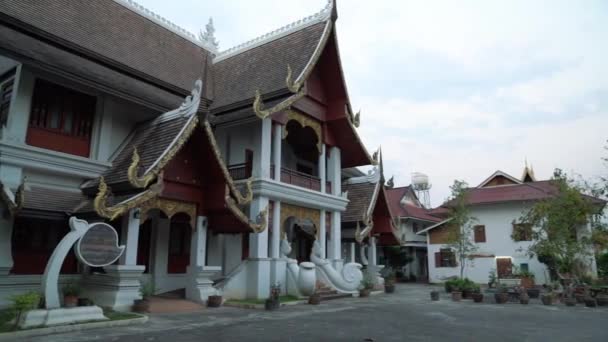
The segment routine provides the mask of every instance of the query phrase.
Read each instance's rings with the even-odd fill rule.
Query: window
[[[41,80],[37,80],[34,89],[27,139],[27,143],[30,145],[66,153],[88,157],[90,146],[90,141],[96,103],[95,97],[87,95]]]
[[[520,271],[523,272],[528,272],[529,270],[529,264],[527,263],[521,263],[519,267]]]
[[[514,241],[531,241],[532,239],[532,229],[531,225],[527,224],[515,224],[514,222],[513,226],[513,230],[512,237]]]
[[[12,94],[13,93],[15,77],[15,69],[14,69],[0,76],[0,127],[5,126],[7,123],[10,106]]]
[[[474,239],[475,243],[482,243],[486,242],[485,227],[484,225],[478,225],[474,226]]]
[[[457,265],[455,254],[451,249],[441,249],[440,252],[436,252],[435,255],[435,266],[438,267],[456,267]]]

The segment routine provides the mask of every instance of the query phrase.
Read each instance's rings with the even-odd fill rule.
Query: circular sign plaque
[[[107,266],[115,262],[121,255],[125,246],[118,246],[118,235],[115,229],[107,223],[92,223],[87,231],[78,242],[76,246],[76,254],[79,260],[85,264],[92,267],[102,267]]]

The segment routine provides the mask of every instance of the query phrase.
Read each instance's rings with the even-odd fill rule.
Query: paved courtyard
[[[536,299],[526,306],[515,304],[497,305],[493,303],[476,304],[469,301],[452,303],[444,292],[439,302],[430,302],[429,297],[430,286],[399,284],[395,294],[374,296],[369,298],[352,298],[327,302],[317,306],[301,305],[285,307],[275,312],[224,307],[192,313],[153,315],[145,325],[79,332],[32,338],[28,341],[60,342],[81,341],[126,341],[131,342],[150,341],[380,341],[608,341],[608,308],[565,307],[561,304],[550,307],[544,306]]]

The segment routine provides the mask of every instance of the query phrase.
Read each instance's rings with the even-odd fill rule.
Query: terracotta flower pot
[[[472,290],[466,289],[462,291],[462,298],[465,299],[472,299],[472,292],[473,294]]]
[[[475,303],[479,303],[483,302],[483,299],[484,297],[482,293],[474,293],[471,295],[473,300]]]
[[[529,304],[529,296],[526,294],[521,294],[519,299],[520,303],[521,304],[525,305]]]
[[[369,289],[362,289],[359,291],[360,297],[369,297],[369,296],[371,292],[371,290]]]
[[[585,306],[588,307],[596,307],[597,303],[595,299],[591,297],[586,297],[584,300]]]
[[[438,301],[439,299],[439,292],[437,291],[432,291],[430,292],[431,300],[434,301]]]
[[[575,306],[577,302],[578,301],[574,298],[565,298],[564,300],[564,304],[567,306]]]
[[[134,301],[133,310],[134,312],[143,313],[147,313],[149,312],[150,304],[148,299],[139,299],[141,300],[136,300]]]
[[[384,286],[385,290],[385,293],[394,293],[395,289],[395,285],[394,284],[392,285],[386,285]]]
[[[78,304],[78,298],[77,296],[67,295],[65,296],[64,297],[64,306],[67,307],[76,307]]]
[[[309,297],[308,303],[312,305],[316,305],[320,304],[321,300],[321,299],[320,295],[316,294],[314,294]]]
[[[462,292],[458,291],[452,291],[451,296],[453,301],[460,301],[462,298]]]
[[[548,295],[543,295],[541,296],[541,300],[544,305],[552,305],[553,303],[553,295],[549,295],[547,294]]]
[[[522,277],[520,281],[521,286],[527,289],[529,288],[533,288],[535,284],[534,278],[530,277]]]
[[[497,304],[505,304],[508,300],[508,294],[506,293],[500,292],[494,294],[495,300]]]
[[[222,296],[214,295],[208,297],[207,304],[208,307],[220,307],[223,299]]]

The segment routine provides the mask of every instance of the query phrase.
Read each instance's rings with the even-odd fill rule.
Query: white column
[[[280,215],[281,207],[281,202],[275,200],[273,206],[273,211],[272,215],[273,219],[272,232],[271,255],[272,258],[279,258],[280,245],[281,233],[281,219]]]
[[[350,245],[350,262],[352,262],[354,263],[356,259],[355,258],[355,245],[357,245],[353,242],[351,242]]]
[[[341,153],[339,148],[335,147],[331,147],[327,170],[328,174],[327,176],[329,180],[332,184],[332,194],[337,196],[341,196]]]
[[[13,266],[12,247],[12,234],[14,221],[10,215],[7,208],[0,201],[0,276],[5,276],[9,274]]]
[[[120,259],[120,265],[137,265],[137,258],[138,242],[140,226],[140,212],[138,208],[130,209],[127,215],[123,216],[122,228],[121,233],[123,242],[125,246],[125,250]]]
[[[274,171],[273,180],[280,181],[281,170],[282,142],[282,132],[283,126],[277,123],[274,125],[273,136],[273,154],[274,159],[273,161],[274,167]]]
[[[331,233],[330,246],[328,250],[328,258],[332,260],[337,260],[341,259],[341,213],[337,211],[333,211],[331,214]]]
[[[321,144],[321,152],[319,155],[318,168],[318,172],[321,184],[320,183],[320,188],[322,193],[326,193],[326,181],[327,177],[326,176],[326,146],[325,144]]]
[[[193,232],[191,242],[190,266],[206,266],[206,252],[207,226],[207,218],[204,216],[198,216],[196,220],[196,230]]]
[[[261,233],[249,233],[249,260],[248,260],[246,297],[258,299],[268,298],[270,290],[271,271],[270,264],[268,257],[268,228]],[[261,196],[254,198],[250,206],[250,219],[255,221],[260,211],[266,209],[269,201],[267,197]]]
[[[376,266],[377,266],[377,253],[376,238],[372,236],[370,239],[370,248],[369,246],[370,254],[370,259],[369,261],[371,265]]]
[[[253,233],[249,234],[249,258],[268,258],[268,229],[266,229],[260,233]],[[256,221],[258,215],[261,211],[266,209],[269,201],[267,197],[260,196],[253,199],[250,208],[250,218],[252,221]]]
[[[154,230],[153,238],[154,243],[153,266],[153,273],[155,288],[155,292],[158,293],[166,292],[168,290],[167,277],[168,256],[170,233],[170,219],[160,218],[157,212],[154,218],[153,224]]]
[[[319,238],[319,243],[321,247],[321,254],[323,258],[325,258],[327,254],[326,253],[326,235],[327,237],[326,230],[326,211],[324,210],[320,210],[320,217]]]
[[[270,178],[271,140],[272,122],[270,118],[267,118],[261,121],[260,128],[256,135],[254,143],[254,149],[255,147],[253,162],[253,176],[257,178]]]

